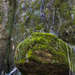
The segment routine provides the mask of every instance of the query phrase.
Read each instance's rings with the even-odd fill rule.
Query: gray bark
[[[6,57],[7,51],[6,53],[7,48],[8,36],[8,34],[7,34],[5,29],[0,29],[0,74],[1,72],[1,71],[5,71],[6,69]]]
[[[6,72],[7,70],[10,69],[10,65],[12,65],[13,64],[12,58],[13,56],[9,55],[12,54],[12,48],[11,48],[11,44],[12,42],[11,42],[12,30],[13,30],[13,24],[14,24],[14,16],[16,11],[15,9],[16,8],[16,0],[0,0],[1,3],[0,3],[0,10],[2,10],[2,11],[0,11],[0,13],[2,13],[3,15],[2,15],[2,20],[1,20],[2,22],[0,22],[0,75],[1,75],[2,72]],[[10,32],[8,33],[6,29],[6,25],[8,25],[8,31]],[[8,10],[8,8],[10,9]],[[8,14],[8,13],[10,13]],[[9,6],[9,7],[8,6]],[[9,16],[8,16],[9,15]]]
[[[2,21],[2,25],[5,27],[7,23],[8,19],[8,1],[4,0],[2,2],[2,8],[3,16]]]
[[[1,75],[1,73],[3,73],[6,69],[6,59],[7,51],[6,53],[7,48],[8,36],[8,34],[5,29],[5,26],[7,22],[7,5],[5,1],[6,0],[0,0],[0,8],[1,12],[0,10],[1,15],[1,16],[0,16],[2,20],[1,21],[3,22],[0,22],[0,74]],[[2,14],[3,14],[4,15],[2,15]]]

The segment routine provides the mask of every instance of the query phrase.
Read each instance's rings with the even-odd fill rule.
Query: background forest
[[[0,75],[21,75],[21,72],[23,75],[70,75],[74,75],[75,69],[75,0],[0,0]],[[47,74],[45,69],[45,73],[38,73],[37,68],[40,66],[39,70],[41,71],[41,65],[36,65],[36,63],[47,64],[51,63],[50,64],[53,68],[53,69],[52,72],[49,73],[48,69],[46,68],[48,73]],[[63,74],[58,74],[59,70],[58,71],[56,69],[58,69],[59,69],[56,65],[55,68],[54,66],[55,64],[60,65],[60,69],[60,73],[62,69]],[[15,66],[20,70],[14,70],[13,74],[10,74]],[[66,74],[64,73],[63,69],[64,68],[64,70],[70,70],[70,74],[69,72]],[[33,71],[33,70],[37,73],[30,73],[29,70]],[[26,64],[29,68],[28,69],[25,65],[26,62]],[[45,64],[44,69],[46,66]],[[53,71],[53,70],[55,70],[57,71]],[[33,66],[34,65],[35,65],[35,67]],[[56,74],[53,73],[55,72]],[[31,62],[31,64],[29,63]],[[29,64],[27,64],[28,62]],[[62,67],[63,65],[64,67]]]

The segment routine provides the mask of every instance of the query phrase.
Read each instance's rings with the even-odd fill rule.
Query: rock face
[[[25,75],[26,72],[27,74],[28,75],[36,75],[34,74],[38,75],[36,74],[43,75],[49,75],[47,74],[52,75],[68,75],[68,70],[70,62],[67,61],[71,59],[69,57],[72,51],[71,52],[72,48],[71,50],[70,47],[63,41],[57,38],[56,36],[49,33],[45,33],[35,32],[36,33],[32,33],[31,37],[30,37],[26,39],[17,46],[17,49],[15,55],[15,62],[17,66],[21,71]],[[30,74],[27,72],[35,72],[31,74]],[[68,54],[69,51],[69,56]]]

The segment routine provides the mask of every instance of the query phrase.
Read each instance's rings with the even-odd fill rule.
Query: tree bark
[[[9,0],[9,10],[8,15],[9,13],[8,20],[8,32],[9,30],[8,36],[9,42],[8,40],[8,45],[7,54],[8,52],[7,57],[7,71],[10,71],[12,66],[13,64],[14,66],[14,59],[13,61],[14,56],[12,55],[13,53],[12,46],[12,42],[11,37],[12,39],[13,26],[15,23],[14,24],[15,20],[16,7],[16,2],[17,4],[16,0]]]
[[[2,72],[4,71],[4,72],[9,71],[10,67],[14,63],[11,61],[13,59],[11,58],[11,54],[12,54],[12,48],[11,48],[11,37],[12,37],[12,30],[13,30],[14,18],[15,17],[15,12],[16,12],[16,0],[1,0],[0,6],[2,7],[0,9],[2,9],[2,12],[0,12],[0,13],[4,14],[1,19],[2,19],[2,22],[0,22],[0,75],[1,75]],[[6,30],[6,25],[8,26],[8,29]],[[6,5],[7,2],[10,4]],[[9,12],[8,12],[8,8],[9,8]],[[8,7],[8,6],[10,6]],[[0,16],[1,17],[1,16]],[[8,32],[7,31],[8,31]],[[13,57],[13,56],[12,57]]]
[[[1,72],[6,70],[6,55],[7,51],[6,53],[8,39],[8,34],[7,34],[5,29],[0,29],[0,73],[1,73]],[[0,75],[1,75],[1,74],[0,74]]]
[[[7,51],[6,53],[8,39],[8,34],[5,28],[5,26],[7,22],[7,4],[6,6],[7,2],[6,4],[5,0],[1,0],[0,3],[0,11],[1,9],[0,13],[1,17],[0,15],[1,20],[0,21],[1,21],[0,24],[0,75],[1,75],[2,72],[6,70],[6,55]],[[4,15],[3,16],[3,14],[4,14]]]

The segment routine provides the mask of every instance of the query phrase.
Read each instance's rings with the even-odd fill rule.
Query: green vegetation
[[[40,63],[50,63],[55,64],[53,63],[57,64],[55,63],[66,64],[70,64],[68,63],[68,59],[67,50],[70,54],[71,51],[69,50],[71,50],[67,44],[65,42],[58,38],[54,35],[49,33],[45,33],[35,32],[36,33],[32,33],[31,37],[26,38],[24,41],[18,44],[15,56],[15,63],[18,64],[22,64],[26,63],[27,60],[32,61],[34,61]]]

